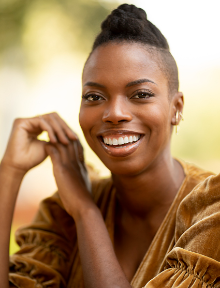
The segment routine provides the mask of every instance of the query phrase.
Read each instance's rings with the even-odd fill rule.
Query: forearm
[[[0,164],[0,229],[1,233],[0,242],[0,287],[4,288],[8,287],[8,278],[9,256],[9,252],[10,232],[14,209],[18,192],[23,176],[24,175],[16,171],[12,168],[6,167],[2,164]]]
[[[131,288],[131,287],[124,274],[118,262],[107,230],[101,214],[98,208],[92,208],[87,210],[83,215],[76,220],[78,243],[83,271],[85,286],[87,288],[104,288]]]

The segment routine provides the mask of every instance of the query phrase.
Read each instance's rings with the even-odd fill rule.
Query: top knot
[[[167,41],[158,28],[151,23],[147,18],[146,12],[144,10],[133,5],[125,4],[121,4],[117,9],[113,10],[111,14],[104,20],[101,26],[102,30],[100,34],[97,36],[93,45],[93,50],[97,47],[101,45],[110,41],[129,41],[147,44],[155,47],[164,49],[169,50],[169,46]]]
[[[145,11],[143,9],[139,8],[134,5],[124,4],[120,5],[116,10],[118,9],[129,13],[131,13],[129,14],[134,16],[132,17],[138,19],[143,20],[147,20],[147,16]]]
[[[140,8],[138,8],[134,5],[122,4],[116,9],[112,11],[112,12],[102,24],[101,26],[102,30],[107,30],[111,33],[116,34],[138,35],[142,33],[145,24],[147,24],[147,20],[145,11]]]

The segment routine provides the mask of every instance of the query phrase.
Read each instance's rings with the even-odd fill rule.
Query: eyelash
[[[146,99],[154,96],[154,93],[152,91],[148,90],[139,90],[141,91],[136,91],[135,94],[130,98],[133,99]],[[136,96],[145,96],[143,97],[134,97]]]
[[[90,93],[91,94],[83,95],[82,98],[89,102],[93,102],[105,99],[101,96],[96,94]],[[90,99],[89,101],[90,96],[91,97],[96,97],[100,99],[92,100]]]
[[[135,94],[129,99],[147,99],[154,96],[154,93],[152,91],[148,90],[139,90],[141,91],[136,91]],[[88,93],[90,94],[82,95],[82,98],[89,102],[94,102],[102,100],[103,100],[105,99],[101,96],[94,93],[94,94],[92,93]],[[95,97],[96,97],[96,99],[92,98]],[[140,97],[135,97],[138,96]]]

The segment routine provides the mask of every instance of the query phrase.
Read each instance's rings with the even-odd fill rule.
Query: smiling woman
[[[170,151],[170,141],[173,127],[178,125],[182,117],[184,100],[183,95],[178,89],[178,75],[176,63],[170,53],[167,41],[158,29],[147,20],[145,11],[132,5],[124,4],[112,12],[102,24],[102,30],[95,40],[92,51],[86,62],[82,76],[83,92],[79,117],[80,124],[88,144],[111,172],[111,178],[89,181],[83,155],[83,150],[77,136],[56,113],[48,114],[32,118],[15,120],[10,139],[0,167],[0,220],[0,226],[2,233],[0,241],[0,287],[110,287],[126,288],[219,287],[220,272],[220,250],[219,246],[220,228],[220,184],[219,175],[215,176],[192,165],[173,158]],[[17,241],[22,249],[10,258],[10,269],[8,277],[8,248],[10,229],[14,207],[20,184],[26,172],[43,161],[47,156],[51,157],[54,174],[59,192],[43,201],[33,222],[17,232]],[[50,139],[49,144],[36,138],[43,131],[47,131]]]
[[[148,168],[152,164],[161,160],[170,149],[166,149],[170,144],[170,137],[172,128],[172,124],[176,126],[176,121],[175,114],[177,110],[182,112],[183,104],[183,95],[176,89],[170,89],[166,75],[160,67],[160,57],[156,58],[154,51],[148,52],[148,46],[135,42],[119,42],[112,41],[107,45],[102,45],[96,48],[87,61],[84,70],[82,79],[83,83],[83,97],[79,117],[80,123],[86,139],[90,146],[102,161],[115,174],[128,173],[124,171],[132,166],[131,175]],[[135,136],[135,143],[123,145],[115,145],[119,138],[125,137],[129,138]],[[107,137],[113,145],[105,144],[103,139]],[[106,157],[106,152],[112,156],[117,156],[117,158],[111,157]],[[128,156],[122,159],[118,158]],[[137,170],[134,168],[138,165]],[[136,136],[139,138],[137,142]],[[145,157],[146,161],[142,161]]]

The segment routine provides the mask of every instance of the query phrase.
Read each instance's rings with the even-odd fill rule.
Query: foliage
[[[32,33],[32,39],[40,35],[40,34],[44,35],[44,30],[48,31],[47,26],[54,22],[58,24],[51,28],[51,34],[47,34],[47,37],[52,40],[53,36],[57,33],[61,33],[64,31],[68,31],[67,38],[62,41],[65,42],[65,40],[70,44],[70,49],[75,49],[87,53],[90,51],[94,37],[99,31],[100,24],[107,15],[111,8],[115,7],[118,3],[111,3],[110,6],[103,5],[103,3],[98,1],[84,0],[31,0],[2,0],[0,3],[0,54],[17,46],[20,50],[25,49],[25,33],[30,30],[29,25],[34,23],[36,29],[31,31]],[[43,39],[40,39],[43,47]],[[56,27],[63,27],[60,30]],[[47,17],[42,17],[43,14]]]

